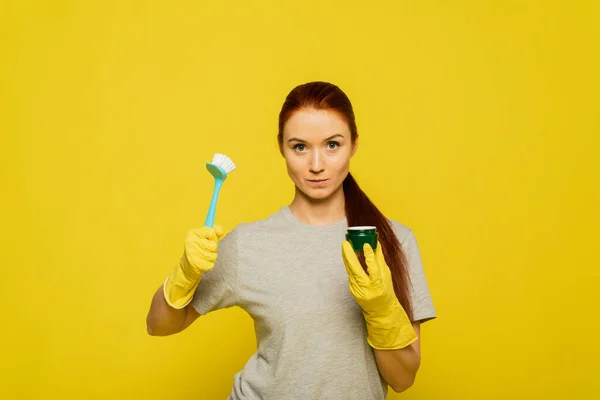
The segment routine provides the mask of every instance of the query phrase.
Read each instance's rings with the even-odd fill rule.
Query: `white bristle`
[[[217,153],[215,153],[213,159],[212,163],[224,169],[227,173],[228,174],[234,170],[235,170],[236,166],[230,158],[223,154]]]

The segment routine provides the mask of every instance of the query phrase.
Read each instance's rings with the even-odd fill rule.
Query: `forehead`
[[[316,140],[328,137],[338,133],[350,139],[350,131],[348,125],[343,117],[338,113],[334,111],[309,109],[300,109],[292,114],[284,126],[283,135],[285,140],[292,137],[300,138],[304,140],[308,140],[312,139]]]

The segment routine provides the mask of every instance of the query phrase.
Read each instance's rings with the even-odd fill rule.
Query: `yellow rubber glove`
[[[167,278],[163,286],[163,290],[165,299],[170,306],[177,309],[181,309],[188,305],[191,301],[202,276],[205,272],[211,270],[214,266],[217,256],[218,243],[224,235],[223,229],[216,224],[214,228],[204,227],[190,229],[186,235],[184,252],[178,264]]]
[[[350,291],[363,310],[363,314],[366,321],[368,336],[367,341],[373,348],[384,350],[404,348],[417,340],[417,335],[405,311],[396,297],[393,287],[391,272],[384,259],[381,244],[377,245],[375,253],[369,244],[364,245],[364,253],[367,266],[368,276],[361,265],[350,242],[346,240],[342,245],[342,251],[344,262],[349,278]]]

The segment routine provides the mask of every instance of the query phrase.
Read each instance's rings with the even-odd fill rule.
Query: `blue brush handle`
[[[219,178],[215,178],[215,184],[211,201],[207,217],[206,216],[205,226],[212,228],[214,227],[214,223],[216,211],[217,202],[221,187],[224,181],[224,179]]]

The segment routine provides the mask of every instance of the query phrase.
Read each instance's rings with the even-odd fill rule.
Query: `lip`
[[[328,179],[312,179],[314,180],[309,180],[307,181],[314,185],[321,185],[326,183],[330,180]]]

